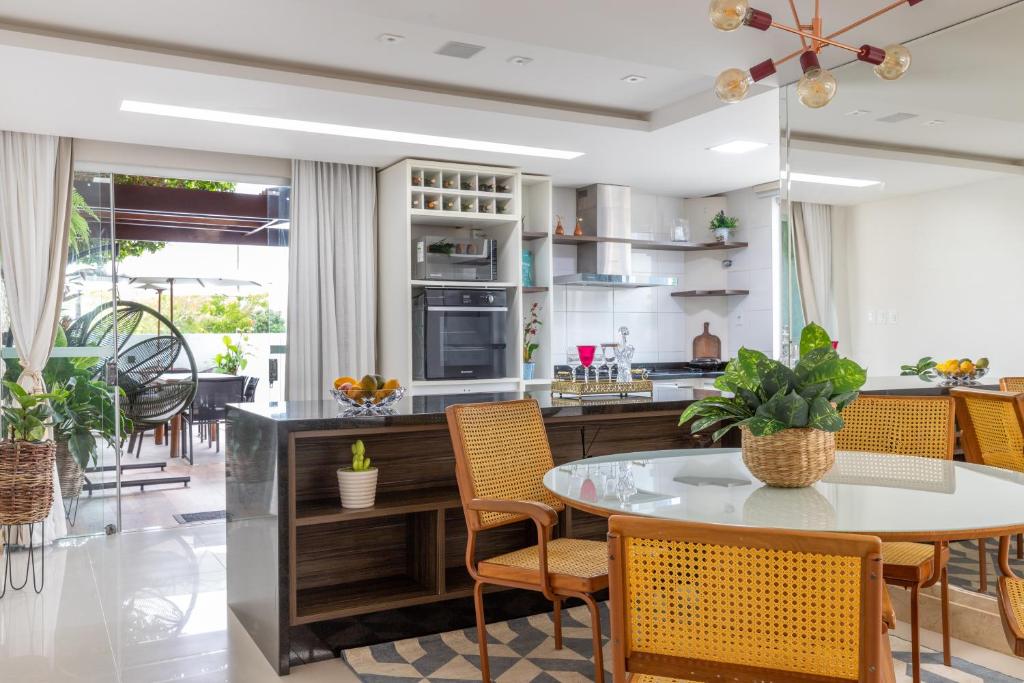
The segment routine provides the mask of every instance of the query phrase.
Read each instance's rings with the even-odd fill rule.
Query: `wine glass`
[[[584,369],[584,383],[589,383],[589,371],[594,361],[597,345],[578,345],[577,348],[579,355],[579,359]]]
[[[567,352],[567,364],[570,368],[571,374],[571,381],[576,382],[576,370],[581,366],[579,353],[575,347],[568,347]]]
[[[602,344],[602,352],[603,362],[602,367],[606,369],[607,378],[610,383],[613,379],[612,374],[612,369],[615,358],[615,354],[618,344],[608,343],[606,344]]]

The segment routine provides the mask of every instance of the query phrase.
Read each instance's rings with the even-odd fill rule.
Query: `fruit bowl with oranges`
[[[934,369],[941,379],[940,386],[962,386],[979,384],[978,380],[988,373],[989,363],[987,358],[982,357],[973,362],[970,358],[952,359],[936,364]]]
[[[359,379],[347,376],[335,379],[330,393],[345,410],[343,414],[351,416],[367,416],[392,414],[394,405],[405,395],[405,390],[396,379],[386,379],[382,376],[368,374]]]

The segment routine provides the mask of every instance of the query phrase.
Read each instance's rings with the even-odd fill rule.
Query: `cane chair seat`
[[[882,555],[884,566],[884,576],[895,581],[922,583],[927,582],[932,576],[934,572],[934,566],[935,548],[930,544],[899,542],[882,542]],[[948,557],[948,548],[944,548],[942,552],[944,562]]]
[[[999,603],[1001,618],[1007,639],[1015,655],[1024,657],[1024,580],[1015,576],[1011,577],[1001,576],[998,583]]]
[[[547,564],[552,586],[555,590],[565,589],[586,592],[593,592],[608,587],[608,577],[607,544],[603,542],[569,538],[558,538],[547,543]],[[536,584],[540,581],[539,558],[539,546],[535,545],[481,561],[476,567],[481,576]]]

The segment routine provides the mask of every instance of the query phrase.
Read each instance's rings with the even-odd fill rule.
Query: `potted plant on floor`
[[[50,423],[52,412],[47,400],[64,400],[64,391],[31,394],[15,382],[3,381],[10,395],[10,403],[0,408],[3,425],[3,439],[0,443],[0,525],[32,524],[43,520],[48,516],[53,500],[53,471],[56,446],[53,440],[46,438],[46,430]]]
[[[835,445],[834,433],[844,427],[840,412],[856,398],[866,379],[866,371],[850,359],[841,358],[832,347],[830,335],[818,325],[812,324],[804,328],[800,342],[800,358],[793,370],[759,352],[743,348],[713,385],[719,390],[731,394],[700,399],[688,407],[680,417],[680,425],[691,422],[691,431],[695,433],[719,424],[712,437],[717,441],[732,428],[739,427],[742,434],[743,461],[753,475],[770,486],[792,488],[808,486],[817,481],[830,469],[834,461]]]
[[[736,229],[738,225],[738,219],[734,217],[726,216],[724,210],[718,212],[712,219],[709,225],[709,229],[711,229],[714,234],[716,241],[724,243],[729,241],[732,231]]]
[[[534,302],[531,306],[530,311],[530,317],[524,322],[523,343],[523,380],[532,380],[534,377],[536,364],[533,359],[534,354],[540,345],[535,341],[540,327],[543,323],[539,320],[539,314],[542,309],[539,303]]]
[[[352,457],[352,467],[338,468],[337,473],[342,507],[356,509],[373,507],[374,503],[378,476],[378,469],[371,466],[371,460],[365,454],[365,446],[361,440],[357,440],[351,447]]]

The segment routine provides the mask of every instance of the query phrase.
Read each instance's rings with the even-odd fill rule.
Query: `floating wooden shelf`
[[[585,235],[578,237],[567,235],[556,235],[552,237],[555,244],[561,244],[574,245],[603,242],[622,243],[629,244],[638,249],[674,251],[710,251],[735,249],[747,247],[749,243],[743,242],[714,242],[702,243],[644,240],[638,239],[601,237],[590,235]]]
[[[523,292],[528,294],[529,293],[541,293],[549,291],[549,287],[543,286],[535,286],[533,287],[523,287]]]
[[[721,289],[717,290],[692,290],[675,292],[670,296],[687,298],[698,297],[733,296],[741,296],[749,294],[749,290],[731,289]]]
[[[523,230],[522,233],[522,241],[530,241],[540,239],[544,239],[548,237],[549,233],[537,231],[527,231]]]
[[[339,498],[335,497],[310,501],[301,501],[296,503],[296,526],[305,526],[332,523],[400,514],[461,507],[457,488],[436,488],[396,492],[383,492],[378,494],[374,506],[370,508],[346,509],[341,507]]]

